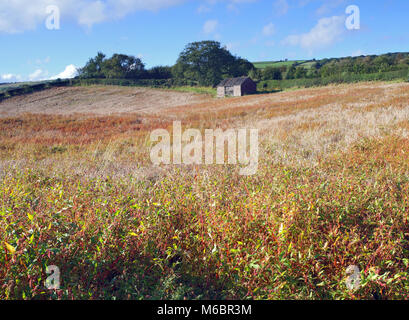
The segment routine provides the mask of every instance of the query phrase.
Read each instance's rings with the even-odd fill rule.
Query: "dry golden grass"
[[[106,169],[123,171],[118,167],[134,168],[135,163],[149,167],[147,139],[151,131],[158,128],[171,128],[173,120],[182,120],[185,126],[202,129],[238,127],[257,128],[261,130],[262,151],[278,163],[290,163],[298,166],[315,165],[330,152],[346,150],[358,140],[367,137],[378,137],[387,133],[407,137],[408,132],[406,124],[409,117],[409,84],[365,83],[356,85],[341,85],[237,98],[215,99],[194,95],[189,106],[173,106],[175,94],[164,90],[99,87],[53,89],[40,94],[42,99],[35,94],[11,99],[0,104],[0,110],[9,110],[14,103],[18,107],[13,112],[22,114],[0,118],[0,142],[1,158],[6,159],[13,153],[18,159],[49,160],[58,156],[58,166],[73,167],[68,165],[74,158],[83,163],[80,167],[87,166],[89,153],[96,154],[96,162],[106,163],[110,161],[116,165],[105,165]],[[141,106],[148,104],[149,112],[131,112],[108,116],[99,113],[112,113],[114,100],[123,99],[122,105],[136,92],[140,93],[133,103]],[[86,113],[75,113],[86,105],[91,98],[104,105]],[[73,108],[71,114],[66,110],[59,112],[56,108],[73,104],[73,100],[79,107]],[[150,105],[157,98],[152,98],[156,91],[162,101],[159,106],[160,115],[155,107]],[[183,97],[179,103],[193,95],[176,92],[176,96]],[[44,103],[42,109],[33,104]],[[58,105],[51,108],[58,96]],[[169,99],[162,100],[164,94],[169,95]],[[106,101],[106,96],[115,97]],[[111,176],[116,172],[105,172]],[[65,146],[59,152],[58,146]],[[25,113],[33,108],[33,113]],[[148,109],[143,107],[139,111]],[[208,102],[199,102],[204,99]]]

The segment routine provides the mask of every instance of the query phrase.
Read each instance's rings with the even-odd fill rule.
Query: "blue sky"
[[[100,50],[109,55],[117,52],[139,56],[148,67],[159,65],[173,65],[186,44],[190,42],[210,39],[219,41],[233,53],[253,62],[271,60],[320,58],[408,51],[409,35],[409,1],[404,0],[232,0],[11,0],[0,2],[0,82],[50,79],[54,77],[73,77],[76,67],[82,66]],[[349,30],[345,24],[347,17],[346,8],[351,5],[357,5],[360,15],[360,29]],[[49,30],[46,26],[47,21],[55,25],[55,19],[50,20],[50,15],[60,12],[59,30]],[[58,11],[46,11],[50,5],[56,6]]]

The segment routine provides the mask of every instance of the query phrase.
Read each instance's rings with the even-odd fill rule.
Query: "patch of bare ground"
[[[17,116],[26,113],[56,115],[83,114],[104,115],[110,115],[124,113],[156,113],[165,108],[189,105],[205,102],[213,99],[207,95],[146,88],[107,86],[91,86],[89,87],[78,87],[56,88],[21,96],[13,97],[0,103],[0,116],[4,117]]]

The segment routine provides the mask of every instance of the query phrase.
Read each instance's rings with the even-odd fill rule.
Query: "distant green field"
[[[314,63],[317,63],[314,61],[307,61],[303,62],[297,65],[303,67],[307,69],[311,69],[311,67],[312,67]]]
[[[13,87],[13,84],[0,84],[0,93],[3,92],[4,92],[14,87],[18,87],[15,85]]]
[[[3,92],[13,89],[19,88],[26,85],[31,86],[29,85],[34,85],[42,83],[48,83],[51,81],[37,81],[33,82],[27,82],[9,83],[4,83],[0,84],[0,93]]]
[[[44,90],[49,88],[73,85],[72,80],[62,80],[58,79],[56,80],[49,80],[33,82],[6,83],[0,83],[0,101],[9,97],[32,93]]]
[[[253,62],[253,64],[256,68],[263,69],[270,66],[273,67],[291,66],[295,64],[300,64],[306,62],[306,60],[294,60],[290,61],[271,61],[257,62]]]
[[[350,73],[321,78],[314,78],[288,79],[282,80],[269,80],[259,81],[257,85],[258,92],[273,92],[285,90],[293,88],[305,88],[323,86],[331,84],[354,83],[365,81],[407,81],[408,74],[408,70],[396,70],[398,71],[381,72],[369,74],[358,74]]]

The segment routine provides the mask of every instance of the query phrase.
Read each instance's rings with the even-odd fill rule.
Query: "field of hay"
[[[409,83],[373,83],[339,85],[236,98],[216,99],[208,95],[160,90],[116,87],[57,88],[5,100],[0,105],[0,299],[409,299]],[[253,176],[239,176],[237,166],[153,166],[150,160],[150,133],[157,128],[171,129],[174,120],[181,120],[184,128],[212,129],[255,128],[260,130],[260,155],[258,172]],[[52,291],[45,290],[46,267],[57,265],[61,271],[61,289]],[[346,285],[346,269],[353,264],[361,270],[360,289],[350,291]]]
[[[172,107],[192,104],[209,100],[210,96],[191,93],[181,92],[166,90],[156,90],[147,88],[104,86],[90,86],[88,87],[65,87],[55,88],[26,95],[17,96],[2,102],[0,106],[0,117],[15,116],[26,113],[37,114],[60,115],[86,114],[99,115],[108,115],[126,113],[147,113],[160,112],[161,109]]]

